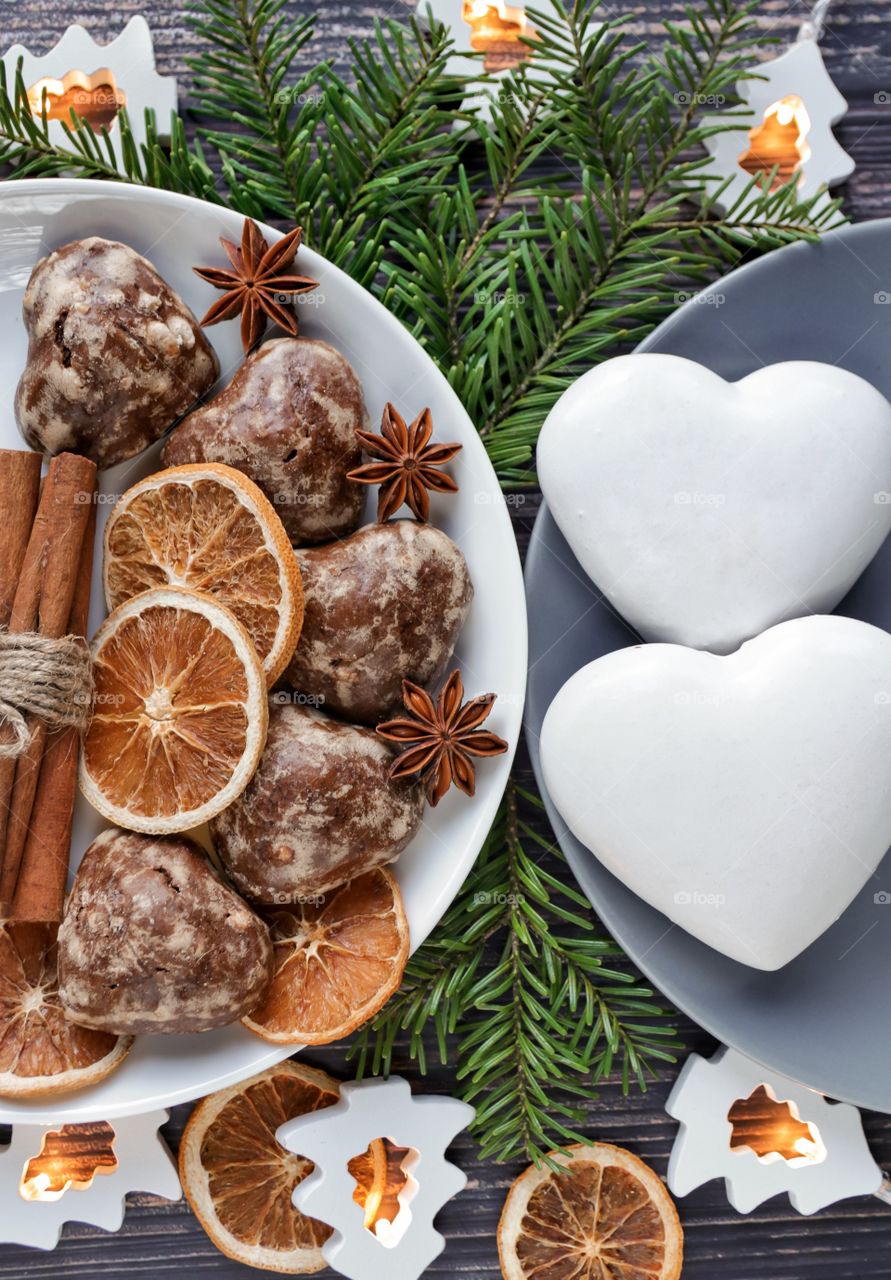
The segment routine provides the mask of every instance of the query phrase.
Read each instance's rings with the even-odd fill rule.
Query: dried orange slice
[[[80,1090],[101,1081],[124,1061],[133,1039],[82,1028],[69,1021],[59,1001],[56,961],[56,925],[0,924],[0,1097],[21,1098]]]
[[[397,882],[389,871],[377,867],[314,901],[267,913],[274,949],[272,981],[260,1004],[242,1021],[247,1028],[274,1044],[326,1045],[352,1033],[378,1011],[400,985],[409,953],[409,928]]]
[[[179,1163],[182,1186],[189,1203],[214,1245],[229,1257],[253,1267],[289,1274],[311,1274],[326,1267],[320,1249],[331,1235],[331,1228],[298,1212],[292,1205],[293,1190],[315,1168],[311,1162],[286,1150],[276,1141],[276,1130],[288,1120],[335,1104],[339,1096],[339,1084],[325,1073],[291,1060],[284,1062],[247,1081],[214,1094],[200,1102],[191,1115],[180,1144]]]
[[[124,493],[109,516],[104,535],[104,589],[109,610],[147,589],[170,584],[208,593],[234,613],[253,640],[270,687],[286,667],[295,649],[303,621],[303,597],[300,573],[287,534],[273,506],[254,483],[238,470],[219,464],[203,463],[170,468],[139,482]]]
[[[569,1171],[562,1175],[547,1167],[531,1167],[512,1185],[498,1228],[498,1245],[504,1280],[626,1280],[678,1280],[683,1262],[683,1231],[673,1202],[657,1174],[630,1152],[608,1144],[577,1145],[551,1158]]]
[[[106,619],[93,641],[95,710],[83,744],[80,771],[81,790],[96,809],[116,825],[146,833],[178,832],[199,825],[221,811],[245,789],[256,767],[266,739],[268,711],[264,676],[254,646],[236,617],[211,597],[172,587],[147,591],[120,606]]]

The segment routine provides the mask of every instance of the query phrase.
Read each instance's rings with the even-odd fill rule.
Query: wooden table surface
[[[891,1277],[891,1208],[873,1199],[852,1200],[810,1218],[801,1218],[779,1197],[743,1219],[728,1207],[721,1184],[712,1183],[679,1203],[686,1234],[685,1278],[694,1280],[843,1280],[848,1277]],[[159,1277],[180,1271],[235,1280],[249,1271],[217,1253],[186,1206],[137,1196],[132,1199],[122,1231],[114,1236],[75,1225],[67,1227],[60,1247],[51,1254],[0,1246],[0,1279],[117,1280],[128,1275]],[[850,103],[850,112],[835,132],[858,166],[845,191],[847,212],[856,221],[891,213],[887,167],[891,156],[891,9],[890,0],[834,0],[823,45],[829,71]],[[3,48],[20,41],[36,52],[45,52],[72,21],[82,22],[98,39],[111,39],[134,12],[144,11],[153,28],[160,72],[179,76],[181,101],[187,90],[185,59],[198,43],[183,21],[188,0],[157,0],[142,6],[129,0],[0,0],[0,40]],[[489,1280],[500,1275],[494,1235],[507,1187],[520,1168],[478,1164],[471,1141],[462,1138],[454,1147],[454,1158],[470,1175],[468,1190],[444,1210],[439,1221],[449,1246],[427,1275]],[[644,1094],[623,1098],[617,1083],[608,1083],[589,1112],[588,1135],[629,1147],[664,1174],[676,1127],[662,1109],[675,1072]],[[414,0],[290,0],[289,11],[318,14],[317,36],[306,57],[347,60],[347,38],[367,35],[376,17],[406,15]],[[682,16],[677,0],[633,0],[608,9],[633,13],[636,34],[657,43],[662,18]],[[801,0],[765,0],[758,13],[763,29],[786,42],[793,39],[807,7]],[[891,1117],[865,1113],[865,1129],[878,1163],[891,1167]],[[681,1016],[677,1028],[689,1049],[710,1053],[715,1043]],[[347,1078],[343,1052],[333,1050],[307,1055],[309,1060]],[[534,516],[533,500],[514,512],[518,542],[524,549]],[[165,1131],[174,1148],[190,1108],[176,1107]],[[452,1079],[446,1069],[433,1071],[423,1087],[448,1093]],[[414,1081],[418,1074],[398,1052],[395,1065]],[[519,768],[529,770],[522,751]]]

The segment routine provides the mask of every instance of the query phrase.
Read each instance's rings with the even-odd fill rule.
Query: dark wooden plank
[[[859,1198],[805,1220],[780,1197],[744,1219],[729,1209],[720,1186],[713,1183],[688,1197],[680,1206],[687,1235],[686,1277],[692,1280],[834,1280],[891,1277],[891,1212],[877,1201]],[[158,1280],[181,1271],[224,1278],[246,1276],[246,1269],[219,1256],[186,1207],[135,1196],[120,1234],[108,1235],[80,1226],[68,1226],[61,1247],[52,1255],[4,1246],[0,1251],[0,1280],[116,1280],[130,1274]],[[888,213],[887,182],[891,148],[891,25],[887,20],[887,0],[835,0],[824,45],[828,67],[852,107],[836,133],[859,165],[845,192],[849,214],[859,221]],[[5,47],[18,40],[39,52],[51,46],[69,22],[80,21],[99,38],[110,39],[131,15],[146,9],[153,27],[160,71],[180,77],[180,100],[186,101],[185,59],[198,43],[184,22],[186,0],[156,0],[149,6],[121,0],[112,8],[105,0],[0,0],[0,39]],[[448,1251],[427,1272],[432,1277],[492,1280],[499,1275],[494,1235],[507,1187],[519,1169],[479,1164],[473,1144],[464,1136],[454,1147],[455,1159],[471,1176],[467,1192],[443,1211],[440,1224],[449,1241]],[[591,1136],[629,1146],[664,1174],[675,1128],[662,1109],[672,1080],[666,1078],[647,1093],[624,1098],[616,1081],[609,1081],[589,1111],[587,1131]],[[403,15],[413,10],[413,0],[290,0],[290,12],[317,14],[318,32],[306,57],[348,62],[346,39],[369,34],[374,17]],[[683,16],[679,0],[635,0],[626,6],[605,5],[607,13],[629,12],[636,36],[658,46],[663,18]],[[807,7],[799,0],[765,0],[758,14],[763,30],[783,43],[793,39]],[[891,1167],[891,1116],[865,1115],[866,1130],[876,1159]],[[519,544],[525,550],[537,503],[534,494],[511,509]],[[677,1027],[688,1048],[710,1054],[714,1042],[681,1016]],[[342,1049],[309,1054],[310,1060],[345,1078],[351,1074]],[[448,1093],[453,1081],[448,1068],[435,1067],[422,1088]],[[175,1147],[190,1108],[177,1107],[165,1131]],[[421,1085],[402,1047],[395,1066]],[[521,752],[519,767],[528,771],[528,758]]]

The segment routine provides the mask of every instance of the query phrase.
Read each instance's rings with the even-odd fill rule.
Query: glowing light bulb
[[[487,71],[508,70],[517,66],[531,56],[531,50],[519,40],[520,35],[534,36],[526,16],[525,9],[511,5],[505,0],[464,0],[462,15],[471,32],[470,42],[473,49],[486,54],[484,65]]]
[[[771,189],[775,189],[791,180],[794,174],[800,174],[799,182],[803,180],[802,166],[810,159],[811,151],[806,139],[812,124],[803,100],[796,94],[789,94],[768,106],[760,123],[750,130],[748,149],[740,155],[738,163],[747,173],[764,177],[776,170]]]
[[[91,74],[75,69],[66,73],[62,78],[44,77],[29,87],[27,93],[30,108],[34,117],[41,118],[45,106],[47,119],[69,121],[71,109],[96,131],[111,124],[122,106],[126,106],[126,94],[117,85],[113,73],[106,67]]]
[[[24,1198],[30,1200],[41,1200],[46,1198],[46,1193],[52,1184],[52,1180],[48,1174],[44,1173],[40,1173],[30,1180],[22,1183],[22,1193]]]

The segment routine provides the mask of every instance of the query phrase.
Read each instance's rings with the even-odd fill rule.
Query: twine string
[[[46,723],[49,728],[75,727],[81,732],[87,727],[92,703],[92,673],[89,649],[85,639],[72,635],[52,639],[33,633],[13,634],[0,629],[0,725],[8,730],[0,744],[0,758],[18,758],[27,748],[31,735],[26,716],[32,716]]]

